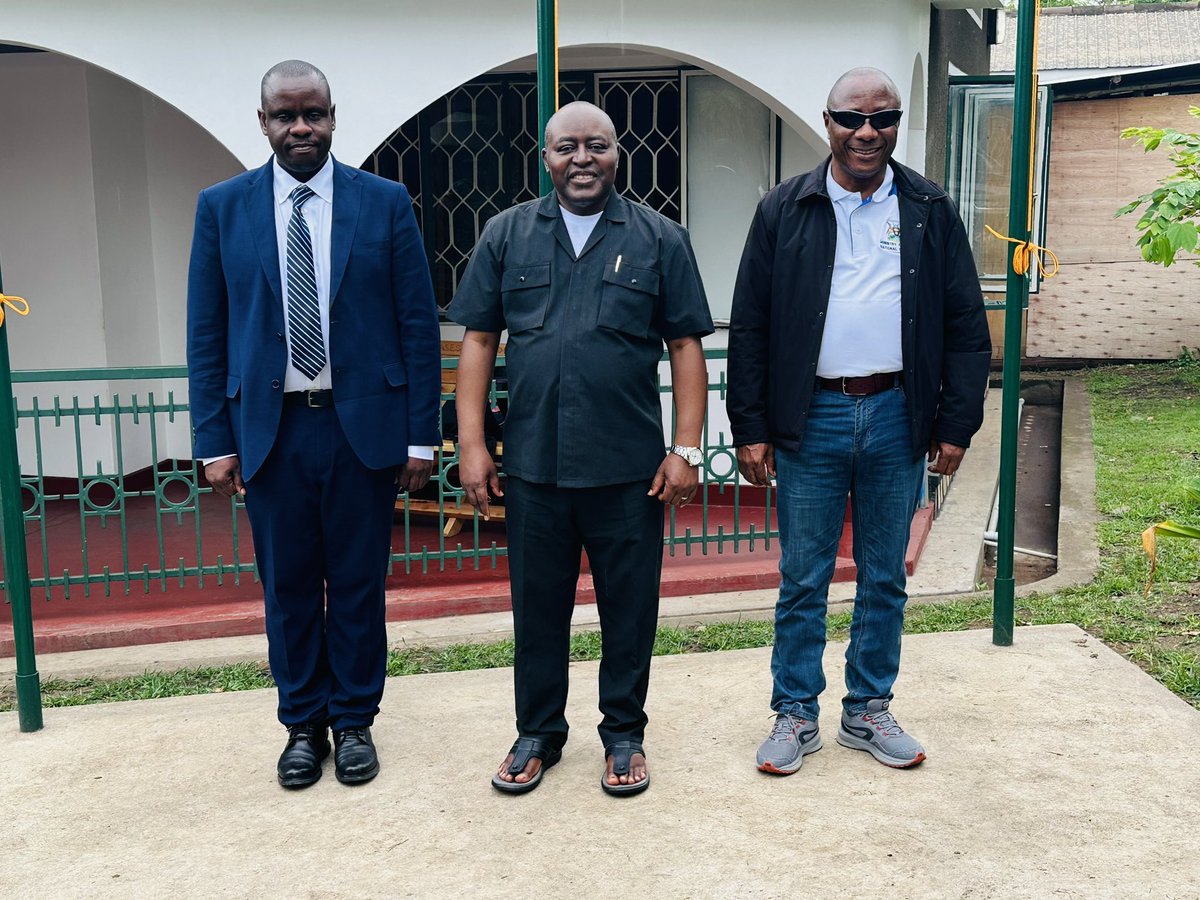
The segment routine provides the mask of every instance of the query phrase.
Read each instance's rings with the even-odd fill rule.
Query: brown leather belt
[[[902,372],[890,372],[854,377],[830,378],[817,377],[816,382],[818,388],[838,392],[848,396],[868,396],[891,389],[902,382]]]
[[[289,391],[284,394],[284,404],[289,405],[298,405],[310,408],[325,408],[334,406],[332,389],[324,389],[320,390]]]

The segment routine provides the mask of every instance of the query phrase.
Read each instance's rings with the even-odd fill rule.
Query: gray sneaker
[[[772,730],[768,737],[760,746],[757,753],[757,766],[760,771],[782,775],[792,774],[800,769],[805,755],[821,749],[822,743],[817,723],[781,712],[776,717]]]
[[[914,766],[926,760],[926,754],[920,743],[906,733],[889,711],[889,701],[882,699],[869,700],[866,711],[852,716],[843,709],[840,728],[836,736],[837,743],[849,748],[864,750],[872,754],[880,762],[890,767],[903,768]]]

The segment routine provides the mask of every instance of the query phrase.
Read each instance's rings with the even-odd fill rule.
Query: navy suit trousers
[[[384,688],[387,646],[384,619],[384,593],[396,492],[395,469],[372,470],[360,461],[345,438],[335,409],[285,403],[277,437],[264,463],[246,485],[246,501],[264,593],[270,667],[279,690],[278,717],[284,725],[327,721],[334,729],[373,724]]]

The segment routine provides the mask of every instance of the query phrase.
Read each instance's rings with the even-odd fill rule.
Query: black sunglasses
[[[886,109],[867,114],[853,110],[842,110],[826,109],[827,113],[834,122],[840,126],[849,130],[856,131],[869,121],[874,129],[881,130],[896,126],[902,117],[903,111],[899,109]]]

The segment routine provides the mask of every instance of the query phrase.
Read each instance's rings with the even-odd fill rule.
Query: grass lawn
[[[1200,705],[1200,542],[1162,539],[1159,545],[1160,565],[1153,591],[1143,596],[1149,565],[1139,543],[1143,529],[1167,518],[1200,526],[1200,508],[1188,502],[1181,486],[1186,479],[1200,477],[1200,359],[1187,353],[1178,361],[1164,364],[1104,367],[1076,375],[1087,380],[1092,400],[1099,512],[1100,569],[1091,585],[1018,599],[1017,625],[1075,623],[1113,647],[1194,706]],[[43,681],[44,705],[57,706],[269,687],[273,684],[263,665],[241,664],[111,680]],[[512,665],[512,641],[446,647],[392,649],[387,670],[394,676]],[[748,621],[683,628],[659,628],[655,648],[656,655],[769,646],[773,635],[770,622]],[[923,633],[991,627],[990,599],[969,599],[947,603],[911,605],[907,614],[906,632]],[[599,633],[587,633],[574,636],[570,655],[577,660],[600,658]],[[830,639],[846,638],[850,616],[846,613],[829,617]],[[14,709],[12,693],[0,694],[0,711]]]

